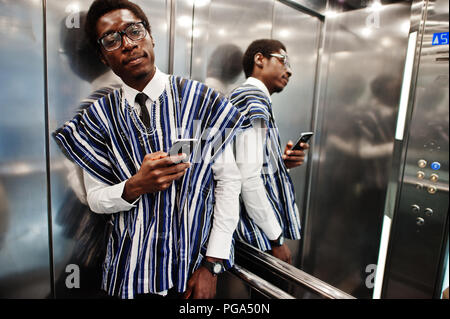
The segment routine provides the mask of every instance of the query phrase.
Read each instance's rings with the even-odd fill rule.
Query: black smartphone
[[[292,150],[302,150],[302,146],[301,148],[300,145],[302,143],[307,143],[314,134],[313,132],[303,132],[298,140],[291,149]]]
[[[178,155],[183,153],[187,155],[186,156],[183,160],[179,161],[174,161],[175,165],[181,162],[187,162],[196,145],[198,141],[197,139],[178,139],[176,140],[175,140],[170,149],[169,154],[170,157],[174,156],[178,156]]]

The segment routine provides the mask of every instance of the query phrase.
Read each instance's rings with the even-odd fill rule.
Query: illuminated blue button
[[[434,162],[431,164],[431,168],[434,170],[439,170],[441,168],[441,164],[438,162]]]

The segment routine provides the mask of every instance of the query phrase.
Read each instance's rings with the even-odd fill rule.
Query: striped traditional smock
[[[242,114],[246,118],[244,126],[249,127],[253,121],[259,119],[263,120],[267,129],[264,150],[264,163],[261,175],[266,191],[267,196],[282,230],[282,234],[286,238],[295,240],[300,239],[300,235],[301,227],[298,208],[295,201],[295,196],[293,184],[283,160],[280,139],[278,129],[273,118],[271,102],[269,96],[256,86],[246,83],[235,89],[230,95],[230,101]],[[262,250],[270,250],[271,246],[267,236],[250,217],[246,210],[245,205],[241,202],[240,209],[240,220],[235,235],[238,239],[242,240]]]
[[[164,91],[151,108],[152,129],[146,131],[135,110],[124,97],[123,89],[114,89],[81,111],[53,135],[66,154],[90,174],[108,185],[116,185],[136,174],[146,154],[161,151],[168,152],[175,139],[198,137],[201,141],[191,155],[191,166],[182,179],[176,181],[166,191],[142,195],[135,208],[111,215],[112,231],[109,238],[103,269],[103,279],[102,288],[109,294],[131,299],[136,294],[162,292],[174,287],[180,292],[185,291],[189,276],[198,268],[205,253],[212,222],[214,195],[213,163],[234,136],[243,119],[240,113],[219,93],[198,82],[168,75]],[[231,250],[229,263],[233,263]]]

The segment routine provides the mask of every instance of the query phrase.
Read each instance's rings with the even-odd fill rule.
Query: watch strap
[[[210,262],[205,257],[202,261],[202,266],[204,266],[206,268],[215,276],[225,271],[225,269],[224,265],[220,262]]]
[[[276,240],[269,240],[269,241],[272,246],[279,247],[283,245],[284,243],[284,238],[282,233]]]

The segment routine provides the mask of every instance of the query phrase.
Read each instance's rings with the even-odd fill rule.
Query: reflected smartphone
[[[300,145],[302,143],[307,143],[314,134],[313,132],[303,132],[298,140],[291,149],[292,150],[302,150],[302,146],[301,148]]]
[[[186,158],[180,161],[174,161],[175,165],[181,162],[188,162],[191,154],[193,151],[198,141],[197,139],[178,139],[176,140],[175,140],[169,152],[169,156],[176,156],[183,153],[187,155]]]

